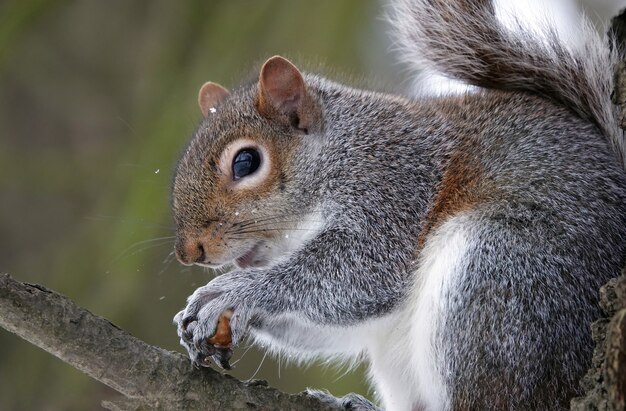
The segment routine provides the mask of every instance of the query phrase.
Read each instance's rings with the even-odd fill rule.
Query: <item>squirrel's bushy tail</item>
[[[626,166],[626,139],[618,125],[616,108],[611,101],[614,79],[613,74],[615,65],[619,60],[618,52],[585,21],[581,22],[582,42],[575,47],[569,48],[559,40],[556,29],[546,26],[540,36],[535,31],[512,30],[505,27],[496,17],[491,0],[396,0],[388,15],[395,39],[406,60],[413,66],[435,70],[447,76],[478,87],[530,92],[540,95],[572,110],[582,117],[596,124],[607,137],[622,162]]]

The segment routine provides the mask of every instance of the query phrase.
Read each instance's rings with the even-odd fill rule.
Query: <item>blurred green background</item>
[[[372,0],[272,1],[268,0],[124,1],[96,1],[2,0],[0,6],[0,270],[20,280],[39,283],[56,290],[150,344],[181,351],[171,319],[195,288],[209,281],[213,275],[198,268],[183,268],[172,257],[172,224],[169,209],[169,187],[174,163],[200,117],[196,99],[199,86],[209,79],[231,88],[256,71],[266,57],[283,53],[305,69],[320,71],[340,80],[379,89],[398,82],[400,68],[394,65],[382,17],[382,3]],[[0,328],[0,410],[97,410],[101,400],[117,396],[112,390]],[[237,364],[233,374],[242,379],[263,378],[282,390],[296,392],[308,386],[330,389],[336,396],[352,391],[367,394],[360,370],[344,374],[344,370],[328,366],[296,367],[266,357],[253,349]]]

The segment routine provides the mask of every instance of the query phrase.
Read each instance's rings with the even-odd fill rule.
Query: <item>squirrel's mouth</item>
[[[252,248],[242,255],[234,260],[235,263],[238,267],[243,269],[251,267],[257,267],[265,265],[267,263],[266,259],[262,258],[260,251],[263,243],[262,241],[256,243]]]

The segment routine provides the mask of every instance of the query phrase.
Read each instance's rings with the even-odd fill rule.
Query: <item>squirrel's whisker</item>
[[[295,217],[305,215],[304,213],[291,213],[287,214],[281,214],[270,216],[259,218],[252,218],[233,223],[232,225],[235,226],[241,227],[245,226],[274,220],[279,219],[285,217]]]
[[[111,262],[114,262],[125,256],[128,253],[133,253],[129,255],[133,255],[138,252],[143,251],[150,248],[159,246],[170,243],[175,239],[175,236],[167,236],[165,237],[160,237],[139,241],[130,245],[116,256]],[[150,243],[156,243],[157,244],[152,244],[148,247],[142,248],[138,251],[135,251],[134,249]]]
[[[236,233],[240,232],[244,232],[251,229],[261,229],[264,227],[268,227],[282,228],[286,224],[293,224],[284,228],[287,229],[291,229],[292,226],[294,230],[295,229],[301,229],[303,228],[298,226],[303,222],[301,221],[279,221],[275,222],[270,222],[262,224],[253,225],[241,228],[238,227],[236,230],[228,229],[227,232],[232,232]],[[312,223],[316,223],[318,222],[312,221],[306,221]]]
[[[111,220],[119,222],[126,224],[130,224],[138,226],[142,226],[156,228],[171,231],[175,230],[175,227],[157,223],[149,221],[145,221],[142,219],[125,218],[105,215],[99,215],[95,216],[87,216],[83,217],[84,220],[93,221],[106,221]]]

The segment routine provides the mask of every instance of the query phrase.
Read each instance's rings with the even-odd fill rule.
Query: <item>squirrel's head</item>
[[[300,71],[286,59],[277,56],[267,60],[261,69],[258,82],[231,93],[218,84],[208,82],[201,87],[198,99],[204,118],[178,164],[174,180],[172,199],[177,232],[175,251],[179,262],[217,267],[233,262],[240,267],[259,266],[271,263],[309,237],[320,222],[315,210],[317,205],[306,199],[306,175],[313,172],[311,168],[312,157],[317,156],[322,125],[322,112],[318,101],[310,92]]]

